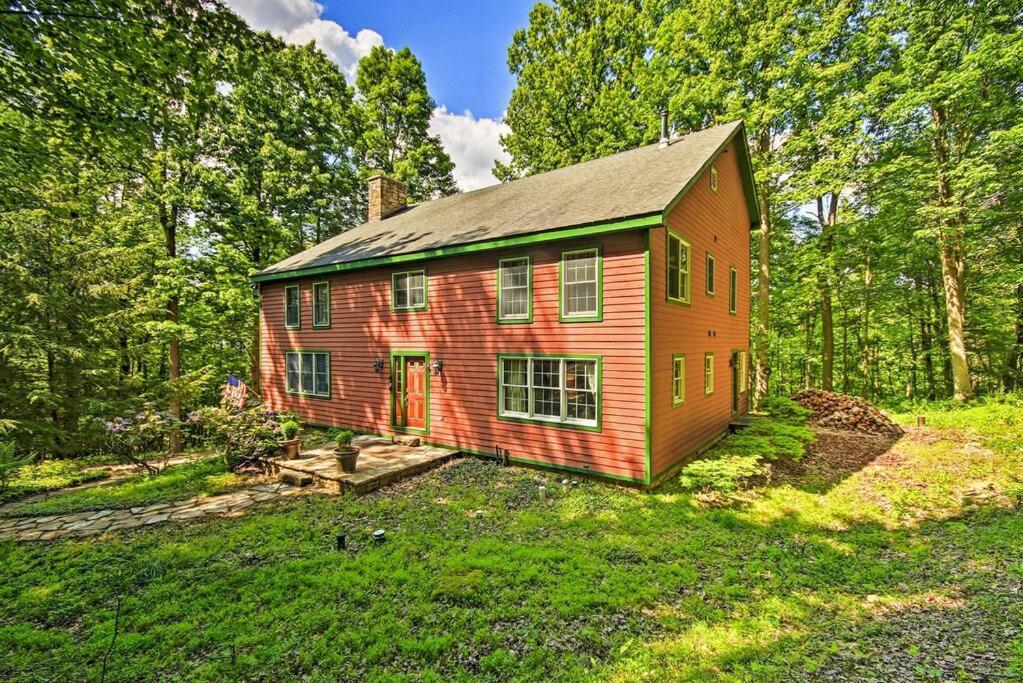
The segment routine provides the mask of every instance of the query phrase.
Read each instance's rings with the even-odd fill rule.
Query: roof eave
[[[663,211],[654,211],[600,222],[561,227],[539,232],[441,247],[402,254],[397,254],[281,271],[259,272],[251,276],[251,280],[258,283],[299,278],[325,274],[416,262],[426,260],[550,242],[567,239],[612,233],[663,225]]]

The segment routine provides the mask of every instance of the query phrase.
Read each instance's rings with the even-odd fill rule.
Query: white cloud
[[[361,29],[354,36],[338,23],[321,18],[324,9],[322,5],[312,0],[226,0],[227,6],[241,16],[254,30],[265,30],[289,43],[303,45],[312,41],[341,68],[349,82],[353,81],[359,60],[375,47],[384,43],[382,35],[370,29]],[[431,134],[438,135],[455,164],[454,177],[460,189],[468,191],[497,183],[491,172],[495,158],[507,162],[508,156],[500,146],[499,136],[509,132],[508,126],[496,119],[477,118],[468,109],[462,114],[449,112],[443,105],[434,110],[430,126]]]
[[[354,80],[358,61],[374,47],[384,43],[381,34],[369,29],[361,29],[354,37],[337,22],[321,19],[323,6],[311,0],[226,0],[227,6],[241,16],[254,30],[265,30],[291,44],[304,45],[312,41],[341,68],[350,82]]]
[[[430,133],[439,136],[446,150],[455,164],[454,177],[460,188],[465,191],[481,188],[498,182],[491,172],[495,159],[507,162],[510,158],[500,145],[499,136],[510,132],[509,127],[501,121],[488,118],[477,118],[468,109],[462,114],[449,112],[443,105],[434,110],[430,125]]]

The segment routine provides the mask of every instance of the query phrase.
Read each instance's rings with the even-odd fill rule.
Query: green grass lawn
[[[0,504],[37,494],[60,489],[108,477],[110,473],[94,470],[86,470],[81,463],[73,460],[45,460],[21,467],[11,481],[7,490],[0,494]]]
[[[181,500],[194,497],[227,493],[252,484],[248,478],[227,471],[221,457],[213,457],[205,459],[171,466],[156,474],[131,474],[111,483],[95,487],[56,493],[41,500],[13,507],[4,512],[5,516],[38,516],[113,508],[122,508]]]
[[[261,507],[251,515],[52,543],[0,543],[0,679],[18,681],[97,680],[109,649],[107,681],[192,680],[655,680],[971,680],[969,673],[1023,678],[1023,511],[1020,507],[1023,442],[1009,430],[972,425],[984,447],[964,450],[959,432],[910,434],[886,453],[819,456],[812,452],[730,507],[707,508],[673,482],[651,494],[590,482],[563,488],[560,475],[463,459],[401,486],[360,498],[309,496]],[[987,506],[967,512],[958,493],[975,481],[991,482],[998,494]],[[349,550],[334,550],[336,532],[348,532]],[[386,528],[386,542],[372,542],[371,532]],[[110,647],[120,604],[119,635]],[[836,446],[822,437],[820,449]]]

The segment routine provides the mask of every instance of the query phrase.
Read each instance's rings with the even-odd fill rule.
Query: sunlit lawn
[[[764,489],[740,506],[706,510],[672,484],[650,494],[594,483],[562,487],[562,476],[465,459],[396,489],[357,499],[313,495],[262,508],[248,516],[56,543],[0,543],[0,678],[12,680],[97,680],[114,631],[115,609],[122,602],[118,636],[109,654],[107,680],[563,680],[786,680],[799,679],[956,680],[971,672],[1023,678],[1023,512],[1020,508],[1023,443],[1010,429],[984,427],[996,437],[977,453],[939,435],[907,436],[884,458],[824,487],[792,478]],[[996,498],[980,511],[964,512],[960,492],[977,479],[994,484]],[[349,550],[334,550],[336,532],[348,532]],[[387,541],[375,544],[369,534],[386,528]]]
[[[215,495],[229,492],[256,483],[226,470],[222,458],[213,457],[197,461],[173,465],[156,474],[134,473],[112,482],[99,486],[55,493],[41,500],[23,504],[5,511],[6,516],[36,516],[96,510],[107,508],[121,508],[175,501],[201,496]]]

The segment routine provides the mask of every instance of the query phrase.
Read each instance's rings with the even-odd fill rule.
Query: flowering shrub
[[[143,456],[145,453],[164,450],[169,432],[181,424],[168,413],[156,410],[152,404],[146,403],[141,410],[132,417],[117,417],[102,422],[105,428],[105,445],[108,452],[147,471],[155,471],[155,468],[148,464]]]
[[[257,464],[265,458],[278,454],[280,449],[278,441],[282,436],[280,414],[261,405],[253,408],[243,409],[212,407],[200,409],[189,416],[190,420],[207,433],[216,444],[222,448],[226,466],[233,470],[245,464]]]

